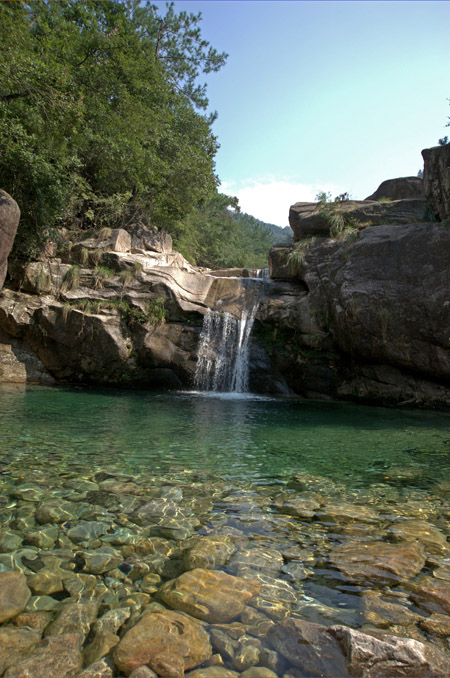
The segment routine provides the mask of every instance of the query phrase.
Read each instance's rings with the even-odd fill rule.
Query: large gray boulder
[[[422,155],[424,159],[424,187],[426,197],[439,219],[444,220],[450,216],[450,144],[445,145],[422,150]]]
[[[0,189],[0,289],[2,288],[7,272],[7,258],[12,248],[20,217],[20,211],[19,207],[13,198],[7,193]]]
[[[289,222],[294,234],[294,241],[297,242],[309,237],[330,237],[330,219],[328,215],[330,210],[342,217],[347,224],[359,230],[369,226],[387,224],[396,225],[400,224],[417,223],[425,220],[427,204],[426,199],[416,198],[414,199],[396,200],[384,202],[380,202],[372,200],[360,201],[352,200],[329,204],[325,211],[320,203],[296,203],[290,207],[289,216]]]
[[[415,176],[410,176],[386,180],[382,182],[376,191],[364,200],[377,201],[385,199],[392,200],[398,200],[420,198],[424,199],[425,195],[424,192],[423,179]]]

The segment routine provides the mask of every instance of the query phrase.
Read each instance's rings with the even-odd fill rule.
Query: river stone
[[[96,575],[105,573],[117,567],[123,560],[121,556],[119,555],[97,551],[90,552],[85,551],[78,554],[84,562],[83,571],[87,573]]]
[[[362,609],[365,622],[381,628],[386,628],[392,625],[412,625],[417,623],[422,618],[418,614],[413,612],[406,607],[388,599],[379,592],[375,591],[364,591],[362,594]]]
[[[0,628],[0,674],[3,674],[6,668],[20,660],[27,652],[37,646],[40,641],[40,633],[34,629],[4,627],[6,628]]]
[[[405,541],[417,540],[423,544],[426,552],[435,555],[446,556],[450,556],[450,548],[445,535],[441,532],[433,525],[425,521],[417,520],[406,520],[394,524],[388,531],[387,536],[394,541],[406,540]]]
[[[31,592],[27,585],[26,577],[22,573],[11,571],[0,572],[0,623],[3,623],[14,617],[25,609],[28,601],[31,595]]]
[[[72,521],[76,519],[76,511],[74,506],[70,503],[55,499],[44,502],[38,506],[35,512],[35,519],[39,524],[54,523],[63,523]]]
[[[182,672],[178,675],[183,676],[184,672],[201,664],[211,657],[212,651],[207,632],[199,622],[182,613],[168,610],[144,615],[139,622],[126,633],[114,651],[114,660],[118,668],[128,676],[133,670],[143,665],[148,665],[157,672],[153,664],[152,659],[158,667],[160,661],[168,662],[170,656],[178,667],[180,660],[182,661]],[[157,657],[163,653],[163,658]]]
[[[420,618],[419,625],[421,629],[422,629],[432,636],[444,637],[445,638],[450,637],[450,616],[441,614],[435,613],[427,618]]]
[[[335,494],[337,490],[336,484],[330,479],[325,477],[312,475],[304,473],[298,473],[293,475],[289,482],[288,486],[301,492],[312,491],[321,494]]]
[[[320,511],[316,512],[318,517],[322,523],[329,523],[334,524],[363,523],[372,524],[378,522],[378,514],[372,510],[364,506],[355,504],[337,503],[332,504],[327,504],[321,507]]]
[[[82,672],[78,674],[76,678],[112,678],[114,672],[114,668],[112,662],[109,658],[105,658],[93,663],[85,668]],[[154,678],[155,674],[150,678]]]
[[[195,536],[190,539],[183,545],[186,550],[184,554],[184,561],[187,569],[203,568],[208,569],[215,569],[225,564],[229,559],[236,549],[230,538],[225,535],[212,535],[208,536]]]
[[[56,525],[49,525],[39,530],[26,533],[24,539],[24,543],[30,544],[39,548],[46,549],[53,547],[58,536],[59,530]]]
[[[273,626],[269,633],[270,640],[276,650],[280,653],[293,665],[301,670],[304,676],[345,677],[349,675],[343,655],[336,640],[328,634],[325,626],[308,622],[295,618],[291,618]]]
[[[343,626],[336,626],[328,628],[328,633],[337,640],[346,657],[348,669],[351,675],[359,676],[363,678],[396,677],[422,677],[427,678],[450,675],[450,657],[445,654],[432,644],[385,634],[380,638],[365,634]]]
[[[94,637],[91,643],[84,648],[83,653],[84,664],[89,665],[99,660],[108,654],[109,654],[110,650],[118,644],[120,640],[119,636],[107,630],[99,631]]]
[[[277,674],[265,667],[261,666],[254,666],[246,670],[241,673],[241,678],[277,678]]]
[[[239,678],[240,674],[237,672],[222,666],[211,666],[193,670],[187,674],[186,673],[186,678]]]
[[[75,678],[82,669],[81,639],[79,634],[72,633],[55,636],[51,636],[43,640],[40,646],[29,656],[10,666],[3,675],[7,678]]]
[[[280,621],[290,614],[292,605],[296,603],[297,599],[298,593],[289,583],[280,579],[265,575],[259,574],[257,580],[261,587],[260,592],[251,599],[248,604],[275,621]]]
[[[98,603],[95,599],[87,602],[73,602],[63,603],[57,617],[45,630],[45,636],[49,636],[65,634],[77,633],[85,638],[90,630],[90,625],[97,618]]]
[[[420,607],[428,611],[442,613],[450,614],[450,582],[445,580],[435,578],[426,576],[422,576],[413,581],[408,584],[411,599]]]
[[[12,622],[15,626],[22,627],[27,627],[36,630],[41,634],[45,628],[50,622],[53,616],[49,611],[37,611],[35,612],[25,612],[18,615]]]
[[[133,670],[129,677],[130,678],[158,678],[157,674],[151,669],[148,666],[144,665]]]
[[[48,596],[52,594],[60,592],[64,590],[63,579],[60,572],[52,570],[48,568],[42,568],[36,573],[27,578],[27,584],[34,594]],[[68,572],[65,576],[70,576]]]
[[[128,607],[124,607],[120,608],[116,608],[109,611],[95,621],[92,627],[93,631],[97,633],[103,631],[109,631],[115,634],[119,630],[131,615],[131,609]]]
[[[183,574],[176,579],[168,582],[160,589],[159,595],[163,602],[175,609],[183,611],[195,617],[211,623],[232,621],[243,611],[245,605],[261,590],[261,586],[257,581],[236,577],[223,572],[197,568]]]
[[[275,501],[273,505],[275,509],[281,513],[292,516],[298,517],[302,519],[308,519],[312,518],[320,507],[320,502],[315,499],[309,498],[302,498],[299,497],[293,498]]]
[[[330,559],[332,564],[339,569],[346,578],[354,583],[364,585],[376,582],[382,584],[395,584],[403,580],[411,579],[421,570],[425,563],[425,558],[423,554],[423,547],[417,542],[401,542],[397,544],[390,544],[379,540],[367,543],[348,543],[337,547],[330,552]]]
[[[80,520],[75,526],[68,530],[67,535],[74,543],[89,542],[94,540],[107,532],[109,528],[109,523],[98,521],[91,520],[93,521]]]
[[[244,577],[253,577],[260,572],[264,574],[271,574],[275,576],[279,574],[284,563],[283,555],[275,549],[265,549],[256,547],[245,550],[238,550],[228,562],[228,568],[239,576]]]
[[[5,553],[14,551],[19,548],[22,543],[22,537],[16,533],[10,532],[6,530],[1,530],[0,535],[0,552]]]

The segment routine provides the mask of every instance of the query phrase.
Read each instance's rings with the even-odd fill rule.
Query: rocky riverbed
[[[298,678],[308,676],[441,676],[450,674],[450,547],[446,539],[450,529],[450,486],[443,478],[421,488],[418,467],[392,467],[367,488],[352,489],[327,477],[296,473],[286,484],[249,486],[178,467],[169,474],[158,469],[128,475],[113,468],[90,468],[75,459],[61,461],[57,454],[30,464],[32,456],[1,465],[0,598],[0,674],[11,678],[105,678],[113,676],[219,678]]]

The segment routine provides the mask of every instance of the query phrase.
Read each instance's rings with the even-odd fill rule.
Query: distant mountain
[[[293,234],[290,226],[282,227],[269,223],[263,221],[246,213],[240,212],[235,215],[236,220],[247,224],[251,223],[253,226],[269,233],[274,244],[287,242],[291,242],[293,238]]]

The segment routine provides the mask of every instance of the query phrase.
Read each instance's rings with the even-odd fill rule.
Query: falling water
[[[228,312],[222,312],[208,309],[204,317],[203,326],[201,331],[195,380],[196,388],[203,391],[244,393],[248,392],[249,341],[263,287],[260,283],[253,284],[250,288],[246,280],[247,293],[245,297],[240,318],[237,318]]]

